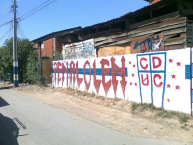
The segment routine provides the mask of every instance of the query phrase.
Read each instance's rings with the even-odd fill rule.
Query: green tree
[[[35,51],[34,51],[30,53],[27,59],[27,69],[26,73],[25,82],[29,82],[28,83],[32,84],[36,83],[37,79],[37,65],[36,65],[38,58],[38,53]]]
[[[26,79],[27,75],[27,68],[28,58],[33,51],[34,53],[33,47],[33,43],[32,43],[27,39],[19,39],[18,37],[17,42],[17,52],[18,56],[19,74],[19,82],[24,82],[28,79]],[[0,48],[0,68],[3,75],[5,75],[8,71],[12,74],[13,74],[13,40],[11,37],[11,39],[7,39],[4,44],[5,45]],[[11,80],[13,77],[13,75],[12,76],[11,74]]]

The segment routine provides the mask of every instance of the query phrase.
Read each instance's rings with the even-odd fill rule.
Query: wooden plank
[[[101,37],[97,38],[94,38],[94,42],[102,41],[106,40],[106,37]]]
[[[105,44],[105,43],[116,42],[116,40],[114,39],[110,39],[97,43],[94,44],[95,47]]]
[[[154,18],[144,21],[130,25],[129,29],[130,27],[130,30],[135,29],[141,27],[143,27],[149,25],[154,24],[158,22],[163,21],[165,19],[171,18],[177,16],[179,16],[179,11],[174,12],[169,14],[164,15]]]
[[[146,35],[152,33],[161,32],[161,29],[157,29],[155,30],[147,31],[139,33],[136,34],[131,37],[138,37],[144,35]]]
[[[173,45],[184,44],[186,42],[186,38],[184,37],[179,37],[175,38],[172,38],[167,40],[164,44],[164,46]]]
[[[164,41],[165,41],[170,38],[175,36],[177,34],[174,34],[170,35],[164,36]]]
[[[162,31],[166,31],[166,30],[179,28],[186,27],[186,23],[181,23],[179,24],[171,25],[166,27],[162,27],[161,30]]]
[[[130,39],[125,39],[127,40],[118,41],[114,43],[101,46],[98,48],[110,46],[118,45],[130,42],[132,40]]]
[[[166,34],[167,35],[175,34],[182,33],[186,32],[186,27],[184,28],[180,28],[167,31],[163,31],[165,37]]]
[[[84,40],[94,38],[104,36],[111,35],[117,33],[121,33],[121,28],[116,28],[118,29],[113,29],[109,30],[96,33],[88,35],[83,36],[79,36]]]
[[[187,18],[185,17],[181,17],[183,18],[173,18],[163,21],[161,25],[163,27],[167,27],[171,25],[175,25],[181,23],[186,23],[187,22]]]
[[[180,44],[182,45],[177,45],[165,46],[165,51],[170,50],[181,49],[185,48],[184,44]]]
[[[95,42],[99,41],[106,40],[114,38],[125,37],[126,36],[126,32],[122,32],[124,33],[113,35],[112,35],[104,37],[95,38]]]

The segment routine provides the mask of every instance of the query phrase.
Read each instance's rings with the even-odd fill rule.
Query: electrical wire
[[[25,35],[21,25],[21,22],[18,22],[17,27],[20,33],[22,38],[25,38]],[[17,10],[17,14],[19,17],[19,12]]]
[[[0,27],[1,27],[8,24],[14,22],[12,20],[7,22],[6,22],[0,25]]]
[[[28,14],[32,12],[43,5],[50,1],[51,0],[47,0],[47,1],[43,3],[37,7],[33,9],[25,14],[21,16],[21,18]]]
[[[10,29],[7,39],[9,40],[13,35],[12,31]],[[12,27],[13,29],[13,24],[11,25]]]
[[[9,15],[12,11],[11,9],[4,17],[0,19],[0,21],[1,21]]]
[[[6,32],[0,39],[1,40],[12,30],[13,26],[11,25],[10,27]]]
[[[21,21],[34,14],[39,11],[48,6],[57,0],[54,0],[49,3],[38,9],[37,8],[34,9],[37,9],[37,10],[24,17],[23,16],[24,16],[24,15],[20,17],[19,20],[20,21]],[[23,17],[23,18],[22,18],[22,17]]]

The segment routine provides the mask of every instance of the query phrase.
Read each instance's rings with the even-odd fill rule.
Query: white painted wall
[[[188,72],[188,68],[190,68],[190,47],[185,49],[175,50],[152,53],[133,54],[108,57],[97,58],[83,59],[78,59],[58,61],[53,61],[53,87],[61,87],[65,88],[70,87],[76,88],[82,91],[86,90],[91,93],[93,92],[96,94],[112,98],[116,97],[130,101],[134,101],[140,103],[153,103],[157,107],[162,107],[168,110],[178,111],[190,114],[191,112],[191,87],[190,69]],[[67,68],[68,72],[62,73],[62,67],[63,69]],[[74,77],[73,70],[77,70]],[[96,72],[96,75],[93,73]],[[57,73],[59,70],[59,74]]]

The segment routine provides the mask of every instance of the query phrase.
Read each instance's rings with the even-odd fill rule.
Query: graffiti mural
[[[96,57],[96,50],[94,48],[94,43],[93,39],[89,39],[91,40],[81,41],[83,42],[74,43],[63,46],[63,59],[70,59],[85,58],[89,58]]]
[[[157,34],[152,36],[144,37],[132,40],[131,41],[132,53],[143,53],[148,52],[159,51],[157,50],[161,51],[164,51],[164,46],[163,37],[164,37],[163,33],[159,33],[161,34]]]
[[[151,103],[158,107],[162,107],[168,110],[178,111],[190,114],[191,112],[191,103],[190,83],[191,79],[190,74],[190,49],[189,48],[185,49],[169,51],[148,53],[134,54],[106,57],[85,59],[80,59],[57,61],[53,61],[53,87],[61,87],[65,88],[70,87],[83,91],[87,90],[88,92],[93,93],[111,98],[115,97],[131,101],[142,103]]]

